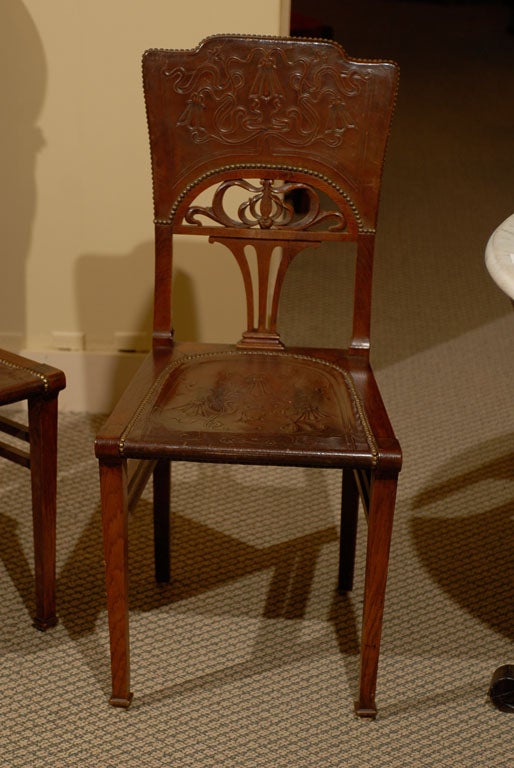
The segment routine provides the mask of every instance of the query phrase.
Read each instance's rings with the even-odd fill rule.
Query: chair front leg
[[[57,480],[57,437],[58,395],[47,398],[40,396],[28,399],[32,504],[35,573],[36,612],[33,624],[38,630],[45,630],[57,624],[55,592],[56,588],[56,502]]]
[[[362,630],[361,652],[360,689],[356,711],[359,716],[375,718],[377,713],[375,696],[383,616],[390,547],[398,477],[397,473],[383,476],[373,473],[371,481],[371,491],[368,515],[368,527],[365,584]]]
[[[110,637],[112,692],[110,703],[114,706],[127,708],[133,699],[130,690],[129,614],[128,607],[128,505],[127,482],[127,464],[125,460],[110,462],[100,461],[100,480],[104,553],[106,576],[107,605]]]

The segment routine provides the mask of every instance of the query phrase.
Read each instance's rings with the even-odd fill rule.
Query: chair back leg
[[[170,581],[170,478],[170,462],[166,460],[158,461],[153,472],[153,485],[154,539],[155,565],[155,578],[158,583],[165,583]]]
[[[57,438],[58,398],[57,394],[49,398],[40,396],[29,399],[28,404],[33,525],[36,603],[34,625],[37,629],[45,630],[57,624],[56,607],[56,503],[57,481]]]
[[[358,513],[359,494],[355,476],[353,469],[348,468],[343,470],[342,500],[341,507],[340,551],[339,560],[339,569],[338,588],[340,593],[351,591],[353,587]]]

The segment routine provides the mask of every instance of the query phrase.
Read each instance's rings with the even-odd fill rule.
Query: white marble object
[[[491,276],[498,286],[514,301],[514,213],[502,223],[492,234],[486,246],[485,259],[486,266]]]

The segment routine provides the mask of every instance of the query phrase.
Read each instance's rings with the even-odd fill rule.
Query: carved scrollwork
[[[341,71],[330,63],[323,52],[318,51],[311,55],[292,55],[284,48],[277,45],[272,48],[254,47],[245,58],[224,56],[222,47],[218,46],[209,52],[209,59],[192,69],[178,67],[162,72],[175,92],[184,97],[184,106],[177,120],[177,126],[186,129],[196,144],[213,140],[227,145],[253,142],[259,136],[272,136],[291,146],[305,147],[319,141],[330,147],[339,147],[347,130],[356,128],[352,116],[351,99],[362,93],[366,78],[355,69]]]
[[[262,179],[259,186],[243,178],[224,182],[218,186],[213,196],[211,206],[192,206],[186,211],[185,219],[187,223],[201,226],[202,222],[198,217],[203,216],[224,227],[245,228],[258,227],[262,229],[290,229],[306,231],[327,220],[331,221],[328,231],[343,231],[347,227],[345,218],[341,211],[322,211],[318,191],[310,185],[290,182],[279,183],[269,179]],[[226,210],[225,201],[226,193],[237,187],[250,193],[248,199],[240,204],[237,211],[238,219],[234,219]],[[300,215],[295,212],[294,207],[287,197],[296,190],[301,191],[307,201],[307,211]]]

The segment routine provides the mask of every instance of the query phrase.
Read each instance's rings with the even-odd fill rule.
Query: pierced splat
[[[271,178],[260,179],[230,178],[224,180],[213,189],[210,204],[202,204],[190,193],[177,208],[175,232],[208,235],[210,242],[222,242],[233,254],[241,271],[245,289],[247,309],[247,327],[238,346],[244,348],[269,349],[284,348],[277,327],[279,300],[286,272],[295,255],[308,246],[316,246],[324,239],[348,239],[357,226],[350,208],[342,198],[339,206],[309,183]],[[299,190],[303,196],[302,212],[296,211],[290,195]],[[253,270],[249,256],[245,250],[250,245],[255,252],[258,269]],[[273,254],[278,249],[279,255],[278,269],[274,269]]]
[[[252,243],[257,259],[257,290],[254,292],[254,279],[249,259],[245,249],[248,244],[246,240],[231,237],[211,236],[208,241],[222,243],[233,253],[241,271],[245,289],[247,309],[247,328],[237,346],[241,348],[275,349],[284,347],[277,329],[277,319],[280,296],[287,270],[295,256],[306,247],[316,245],[316,243],[299,241],[285,243],[279,240],[264,240]],[[277,247],[280,248],[278,268],[272,285],[272,255]],[[257,306],[255,306],[255,293],[257,297]]]

